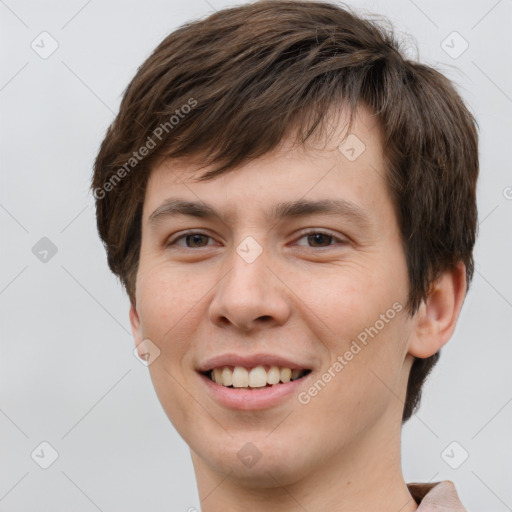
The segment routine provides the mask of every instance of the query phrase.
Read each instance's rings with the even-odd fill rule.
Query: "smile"
[[[252,368],[248,368],[240,366],[229,366],[217,367],[202,373],[204,375],[217,384],[225,387],[241,389],[254,389],[275,386],[297,380],[308,374],[312,370],[273,366],[264,366],[260,365]]]
[[[265,410],[283,405],[299,393],[316,374],[316,369],[319,364],[315,356],[305,355],[292,359],[284,355],[259,353],[245,354],[231,352],[213,356],[197,363],[196,370],[201,379],[204,391],[209,398],[222,407],[233,410]]]

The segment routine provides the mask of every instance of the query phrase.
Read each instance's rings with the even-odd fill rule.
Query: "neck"
[[[248,510],[255,512],[282,512],[299,511],[318,512],[328,510],[335,512],[414,512],[418,507],[408,490],[401,471],[400,424],[397,431],[389,436],[390,430],[382,425],[375,425],[371,432],[364,433],[338,453],[334,453],[315,468],[308,468],[305,474],[296,476],[284,485],[269,466],[266,479],[255,479],[258,483],[250,484],[237,478],[235,473],[221,474],[205,464],[195,453],[191,451],[203,512],[244,512]]]

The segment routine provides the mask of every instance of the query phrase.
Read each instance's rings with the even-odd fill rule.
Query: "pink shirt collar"
[[[407,484],[408,489],[418,505],[417,512],[467,512],[460,500],[454,485],[452,481],[446,480],[445,481],[430,483],[411,483]]]

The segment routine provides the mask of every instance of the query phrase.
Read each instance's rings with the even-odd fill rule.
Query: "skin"
[[[401,470],[400,435],[407,380],[414,357],[427,357],[438,351],[452,336],[466,290],[464,264],[444,273],[433,285],[428,299],[412,318],[405,310],[409,288],[406,262],[394,208],[384,180],[385,171],[379,127],[369,112],[361,108],[351,132],[366,144],[364,152],[352,162],[337,149],[346,125],[340,121],[331,137],[304,148],[294,147],[288,138],[276,150],[214,180],[198,183],[200,160],[184,159],[163,162],[152,170],[144,199],[140,261],[130,319],[136,347],[147,338],[159,348],[160,356],[148,366],[156,392],[169,419],[190,447],[203,511],[378,511],[409,512],[418,508],[407,489]],[[265,410],[234,410],[220,405],[206,394],[205,386],[195,370],[203,359],[226,352],[277,354],[307,362],[317,380],[366,328],[374,325],[396,302],[403,307],[330,381],[308,404],[301,404],[295,394],[278,405]],[[328,198],[349,200],[364,210],[370,222],[363,226],[342,215],[314,214],[295,219],[269,220],[263,215],[276,203],[287,200]],[[148,223],[149,216],[169,197],[206,202],[220,211],[223,219],[203,219],[186,216],[164,218],[156,227]],[[246,236],[252,236],[264,250],[254,262],[248,264],[235,250]],[[236,455],[248,441],[262,454],[259,462],[247,468]],[[190,228],[205,236],[179,239],[173,245],[169,244]],[[300,232],[306,229],[310,235],[320,230],[332,235],[312,239]],[[299,388],[307,392],[312,380]]]

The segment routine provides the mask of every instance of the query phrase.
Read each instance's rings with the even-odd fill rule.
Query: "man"
[[[203,20],[188,23],[168,36],[142,65],[126,91],[117,118],[107,132],[96,161],[92,186],[96,198],[98,230],[107,248],[109,267],[123,282],[131,301],[130,318],[136,349],[147,362],[156,392],[170,421],[190,447],[203,511],[393,511],[464,510],[451,481],[406,485],[401,471],[400,428],[418,408],[423,383],[453,332],[472,276],[477,214],[475,193],[478,167],[476,123],[451,83],[435,69],[404,59],[391,33],[332,3],[300,1],[260,1],[218,12]]]

